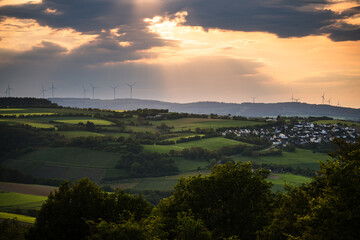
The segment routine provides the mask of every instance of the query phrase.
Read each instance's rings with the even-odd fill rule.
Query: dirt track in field
[[[4,182],[0,182],[0,190],[8,192],[13,192],[20,193],[37,195],[44,196],[48,196],[50,192],[55,190],[59,188],[58,187],[46,186],[42,185],[26,184],[14,183]]]

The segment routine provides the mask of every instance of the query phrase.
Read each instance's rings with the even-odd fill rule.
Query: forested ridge
[[[1,223],[2,239],[15,239],[11,233],[18,232],[18,239],[186,239],[327,239],[358,239],[360,232],[360,143],[350,144],[340,140],[334,140],[337,150],[329,154],[333,158],[321,163],[321,168],[311,182],[298,187],[287,187],[287,192],[271,193],[271,183],[265,181],[270,171],[259,168],[254,171],[250,163],[227,163],[213,167],[209,175],[199,175],[180,179],[169,197],[163,200],[156,206],[151,205],[139,195],[135,196],[127,194],[119,189],[114,193],[108,193],[88,179],[82,179],[72,185],[64,182],[56,193],[51,193],[39,212],[34,225],[30,227],[17,224],[8,220]]]

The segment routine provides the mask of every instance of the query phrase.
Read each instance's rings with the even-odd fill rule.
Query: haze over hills
[[[140,108],[163,109],[168,109],[172,112],[182,112],[202,114],[211,114],[228,115],[228,114],[247,117],[261,117],[282,115],[291,116],[326,116],[336,118],[354,120],[360,120],[360,109],[342,107],[327,105],[321,105],[293,102],[271,103],[242,103],[204,102],[182,103],[173,103],[154,100],[132,99],[127,98],[123,99],[107,100],[84,98],[50,98],[51,101],[65,107],[86,108],[112,109],[117,110],[135,110]]]

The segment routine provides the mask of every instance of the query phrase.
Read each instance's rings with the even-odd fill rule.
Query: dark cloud
[[[45,0],[40,4],[34,4],[12,5],[4,6],[0,8],[0,15],[28,19],[35,19],[40,24],[44,26],[49,26],[55,28],[65,28],[70,27],[81,32],[97,32],[103,29],[113,28],[120,24],[129,24],[134,21],[132,13],[132,9],[133,5],[128,1],[90,0],[78,0],[74,1],[70,0]],[[58,14],[53,14],[46,12],[46,9],[56,10]]]
[[[49,26],[56,29],[61,28],[72,28],[79,32],[99,35],[94,41],[87,43],[72,51],[68,57],[70,62],[78,61],[77,65],[88,64],[100,64],[108,62],[115,62],[143,58],[148,56],[139,54],[140,51],[154,47],[170,44],[170,42],[159,38],[156,34],[152,33],[147,30],[147,26],[143,21],[143,16],[137,16],[134,13],[134,5],[132,1],[124,0],[79,0],[75,1],[65,0],[43,0],[41,4],[33,4],[11,5],[0,7],[0,15],[4,20],[4,16],[28,19],[35,19],[41,26]],[[118,36],[110,34],[110,30],[116,28],[120,28]],[[118,44],[125,41],[130,42],[130,46],[124,47]],[[45,10],[50,9],[50,11]]]
[[[174,12],[182,9],[189,12],[186,24],[193,25],[199,25],[205,28],[216,28],[232,30],[251,31],[263,31],[277,34],[280,37],[300,37],[315,34],[319,34],[321,28],[332,23],[337,19],[342,18],[337,14],[328,10],[314,10],[313,6],[310,9],[306,8],[314,5],[323,5],[329,3],[326,1],[282,0],[278,1],[270,0],[255,0],[251,1],[243,0],[226,0],[222,1],[214,0],[181,0],[175,1],[169,6],[169,11]]]
[[[45,0],[40,4],[29,4],[0,7],[0,16],[6,16],[35,19],[42,25],[46,25],[56,28],[63,28],[70,27],[85,33],[98,33],[103,29],[110,29],[120,26],[133,26],[139,24],[144,17],[152,17],[157,14],[173,14],[179,11],[188,11],[187,25],[200,26],[206,28],[217,28],[230,30],[251,31],[263,31],[273,33],[281,37],[298,37],[328,33],[335,36],[342,35],[342,38],[331,37],[332,39],[359,40],[355,31],[346,31],[342,34],[343,29],[333,29],[329,32],[324,32],[324,28],[330,30],[329,26],[342,19],[353,16],[359,13],[360,7],[351,8],[340,14],[329,10],[317,10],[333,1],[327,0],[243,0],[162,0],[162,8],[155,10],[142,11],[140,15],[136,14],[135,1],[123,0]],[[56,14],[48,13],[46,9],[57,10]]]
[[[341,29],[335,29],[330,32],[330,39],[334,41],[355,41],[360,40],[360,28],[356,28],[358,29],[345,30]]]

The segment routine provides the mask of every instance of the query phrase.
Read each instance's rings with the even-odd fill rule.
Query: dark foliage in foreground
[[[90,227],[86,221],[97,221],[100,219],[111,222],[115,222],[130,221],[137,222],[149,215],[151,210],[151,206],[141,196],[135,197],[127,194],[120,190],[112,194],[107,193],[88,179],[82,179],[75,183],[71,186],[67,183],[62,184],[57,192],[51,193],[46,201],[42,206],[37,217],[34,225],[30,230],[27,239],[79,239],[83,239],[90,235]]]
[[[201,175],[180,179],[170,197],[163,200],[153,209],[141,196],[135,197],[122,192],[108,193],[87,179],[82,179],[71,187],[64,183],[56,194],[51,194],[40,210],[34,226],[28,231],[27,239],[167,239],[261,239],[269,240],[296,239],[306,240],[311,239],[356,240],[360,234],[360,143],[349,144],[341,140],[334,140],[338,150],[330,154],[334,159],[321,163],[321,169],[311,182],[298,187],[287,186],[288,193],[272,194],[270,190],[271,184],[265,180],[269,172],[263,169],[253,170],[251,164],[228,163],[214,167],[208,176]]]

